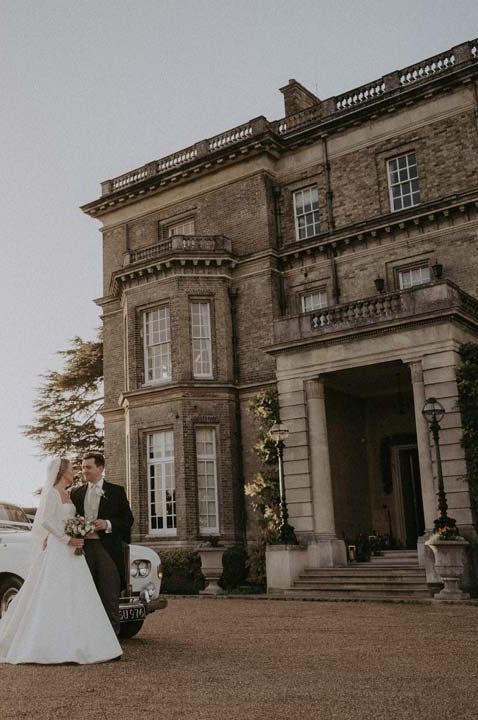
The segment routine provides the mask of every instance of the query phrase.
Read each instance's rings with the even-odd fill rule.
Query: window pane
[[[212,361],[211,338],[210,315],[210,307],[209,303],[192,302],[191,305],[191,323],[192,345],[193,376],[197,377],[212,377]]]
[[[176,507],[174,461],[174,439],[171,431],[148,434],[147,439],[147,451],[149,496],[150,531],[165,532],[175,535],[176,523]]]
[[[415,153],[410,153],[390,160],[387,162],[390,199],[392,210],[398,210],[418,204],[420,200],[418,177],[418,171]]]
[[[218,518],[217,499],[216,453],[215,446],[215,430],[212,428],[196,428],[196,456],[197,468],[198,502],[199,522],[201,531],[206,532],[218,532],[219,528]]]
[[[194,219],[189,219],[168,227],[168,237],[171,237],[175,235],[194,235],[195,231]]]
[[[296,238],[300,240],[315,236],[320,230],[319,200],[317,186],[313,186],[294,192],[294,206],[296,229]]]
[[[143,333],[145,372],[146,381],[169,380],[171,376],[170,317],[168,307],[164,307],[149,311],[144,313],[144,333]]]

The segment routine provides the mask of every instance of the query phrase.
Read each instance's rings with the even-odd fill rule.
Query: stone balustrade
[[[478,301],[465,293],[452,282],[445,280],[394,292],[378,294],[370,297],[304,314],[277,319],[274,324],[275,343],[291,342],[333,333],[345,333],[372,325],[385,325],[391,321],[396,328],[396,321],[403,318],[413,318],[429,314],[441,313],[456,310],[478,322]]]
[[[124,259],[124,266],[132,264],[141,263],[151,260],[157,259],[175,252],[184,253],[226,253],[230,254],[232,250],[231,240],[225,236],[221,235],[198,236],[196,235],[175,235],[166,240],[125,254]]]
[[[455,69],[478,62],[478,39],[454,47],[447,51],[426,59],[335,97],[329,98],[299,112],[271,123],[261,116],[217,135],[115,178],[102,183],[102,196],[133,186],[151,177],[160,175],[182,167],[227,148],[246,143],[268,132],[279,137],[285,137],[296,130],[307,126],[324,119],[328,120],[386,97],[388,93],[396,93],[402,91],[415,84],[428,81],[439,75],[443,75]]]

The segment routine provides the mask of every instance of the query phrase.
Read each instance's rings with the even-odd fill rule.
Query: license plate
[[[126,622],[143,620],[146,615],[144,606],[140,605],[134,605],[136,606],[124,607],[120,607],[120,622]]]

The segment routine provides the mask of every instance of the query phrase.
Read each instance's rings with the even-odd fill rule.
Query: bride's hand
[[[75,548],[82,548],[84,544],[84,540],[80,538],[75,538],[71,537],[69,541],[69,545]]]

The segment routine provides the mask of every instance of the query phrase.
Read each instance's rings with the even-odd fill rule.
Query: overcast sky
[[[478,2],[472,0],[191,0],[0,0],[0,65],[1,69],[0,136],[1,259],[0,388],[0,499],[32,504],[31,492],[43,482],[43,464],[33,443],[22,436],[20,427],[32,421],[32,405],[41,372],[58,367],[57,351],[66,347],[74,335],[92,339],[101,320],[93,299],[100,296],[101,256],[98,223],[82,214],[78,206],[99,196],[99,182],[263,114],[270,120],[283,117],[282,95],[277,90],[293,77],[324,99],[478,36]]]

